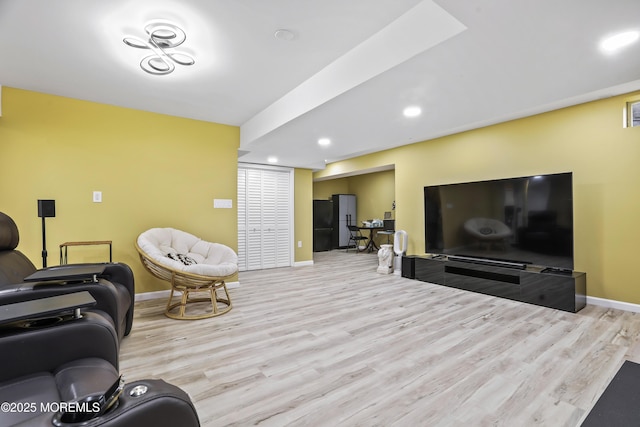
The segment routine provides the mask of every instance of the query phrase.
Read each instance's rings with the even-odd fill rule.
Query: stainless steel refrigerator
[[[313,252],[327,251],[332,249],[333,221],[333,202],[330,200],[313,200]]]

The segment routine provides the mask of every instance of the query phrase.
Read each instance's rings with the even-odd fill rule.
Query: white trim
[[[305,261],[295,262],[293,266],[295,267],[310,266],[314,265],[314,261],[312,260],[307,260],[309,261]]]
[[[295,233],[295,222],[294,224],[295,217],[294,213],[295,207],[295,173],[294,169],[289,169],[289,210],[288,214],[289,218],[290,238],[290,265],[295,267],[295,242],[296,238]]]
[[[294,168],[284,166],[270,165],[260,164],[254,163],[238,162],[238,168],[251,169],[255,169],[272,170],[286,172],[293,172]]]
[[[640,305],[631,303],[594,297],[587,296],[586,300],[587,304],[609,308],[617,309],[636,313],[640,313]]]
[[[163,298],[161,299],[166,299],[168,298],[170,294],[170,290],[163,290],[161,291],[150,292],[140,293],[136,293],[135,296],[135,302],[137,302]]]
[[[160,291],[157,291],[141,293],[135,293],[135,302],[158,299],[168,299],[170,294],[170,290],[164,290]],[[239,288],[241,284],[237,281],[227,283],[227,288],[232,289]]]

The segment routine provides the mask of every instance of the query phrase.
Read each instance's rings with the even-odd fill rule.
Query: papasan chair
[[[507,225],[500,221],[495,219],[476,217],[467,220],[464,224],[465,231],[475,238],[478,242],[487,244],[496,243],[504,243],[506,239],[512,235],[512,231]]]
[[[225,281],[238,271],[237,256],[234,250],[223,244],[208,242],[186,232],[171,228],[154,228],[141,233],[135,243],[143,265],[153,276],[171,283],[171,291],[164,315],[171,318],[192,320],[207,318],[221,315],[232,309],[232,303]],[[210,302],[212,307],[203,314],[187,314],[187,304]],[[175,291],[182,293],[179,302],[173,302]],[[189,297],[193,293],[208,293],[207,297]],[[223,292],[223,296],[218,295],[219,290]],[[220,308],[217,303],[223,304]]]

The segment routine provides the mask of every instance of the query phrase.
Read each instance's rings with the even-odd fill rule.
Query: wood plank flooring
[[[314,265],[240,273],[240,287],[230,291],[235,308],[221,317],[195,321],[176,321],[163,316],[164,300],[138,302],[131,335],[122,342],[121,370],[127,379],[160,378],[183,388],[193,399],[203,426],[555,426],[578,426],[625,359],[640,362],[640,314],[590,306],[575,314],[415,281],[395,275],[378,275],[376,254],[333,252],[314,253]]]

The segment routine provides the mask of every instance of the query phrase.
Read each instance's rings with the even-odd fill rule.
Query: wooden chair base
[[[165,312],[166,316],[173,319],[184,320],[195,320],[208,318],[218,316],[228,312],[232,307],[231,299],[224,281],[216,283],[213,283],[207,286],[196,287],[192,287],[181,285],[173,285]],[[186,313],[187,305],[195,303],[201,303],[204,302],[211,302],[211,311],[201,314],[196,314],[190,315]],[[208,297],[198,297],[190,298],[190,293],[205,293],[209,293]],[[178,291],[182,294],[180,301],[174,303],[174,292]],[[218,288],[224,291],[225,297],[217,296]],[[218,303],[225,304],[219,308]]]
[[[146,270],[156,277],[171,283],[171,291],[164,315],[170,318],[182,320],[195,320],[218,316],[226,313],[232,309],[232,302],[225,281],[234,275],[224,276],[205,276],[176,270],[166,266],[146,255],[136,242],[135,246],[140,256],[141,261]],[[186,314],[187,305],[201,302],[211,302],[211,311],[203,314],[193,315]],[[190,293],[204,293],[208,293],[208,297],[198,297],[190,298]],[[180,292],[182,296],[179,302],[173,302],[175,292]],[[218,289],[224,291],[224,296],[217,296]],[[219,307],[217,303],[223,303],[224,307]]]

